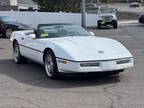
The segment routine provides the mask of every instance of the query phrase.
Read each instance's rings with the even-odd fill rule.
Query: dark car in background
[[[141,14],[139,18],[139,23],[143,23],[144,25],[144,14]]]
[[[20,23],[11,18],[12,17],[6,16],[0,16],[0,32],[2,35],[3,36],[9,38],[10,38],[11,35],[13,31],[25,30],[30,29],[30,26],[29,26],[25,24]]]

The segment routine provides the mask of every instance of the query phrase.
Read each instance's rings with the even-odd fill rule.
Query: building
[[[21,11],[27,10],[31,10],[29,11],[33,10],[37,10],[38,9],[38,5],[34,2],[32,1],[34,0],[0,0],[0,11],[12,11],[10,10],[17,11],[21,10],[19,11],[23,10]]]

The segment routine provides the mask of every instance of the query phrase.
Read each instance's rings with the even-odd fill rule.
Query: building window
[[[2,6],[7,6],[7,2],[2,2]]]

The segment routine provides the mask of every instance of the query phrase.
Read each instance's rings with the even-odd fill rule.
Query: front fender
[[[54,53],[57,59],[58,58],[71,60],[74,60],[74,57],[69,53],[71,52],[69,52],[62,47],[63,46],[58,45],[55,43],[49,43],[49,45],[46,45],[43,52],[47,49],[51,49]]]

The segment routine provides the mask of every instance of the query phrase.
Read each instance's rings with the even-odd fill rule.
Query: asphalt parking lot
[[[100,30],[92,29],[97,36],[103,37],[107,37],[115,39],[123,43],[131,52],[134,56],[135,60],[135,67],[126,70],[118,76],[108,77],[96,77],[98,76],[88,77],[69,77],[58,80],[54,80],[48,79],[43,66],[30,62],[24,65],[17,65],[13,62],[12,55],[12,51],[10,43],[8,39],[0,39],[0,108],[144,108],[144,34],[144,25],[135,24],[131,25],[121,26],[118,30],[112,29],[106,29]]]

